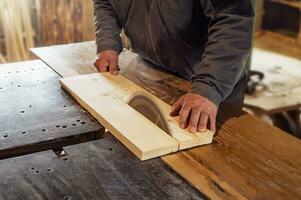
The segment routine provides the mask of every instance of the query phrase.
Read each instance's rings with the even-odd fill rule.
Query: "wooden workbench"
[[[217,123],[218,129],[217,135],[211,145],[200,147],[170,155],[162,158],[164,162],[177,172],[201,192],[212,199],[297,199],[301,198],[301,173],[299,169],[301,165],[301,141],[278,129],[266,124],[255,117],[233,108],[226,105],[221,105],[219,111],[218,119]],[[178,98],[187,91],[190,85],[188,82],[170,74],[155,69],[135,55],[129,52],[124,52],[120,57],[121,74],[122,73],[131,80],[171,104]],[[51,67],[55,69],[61,76],[73,76],[77,74],[83,74],[96,72],[92,65],[95,52],[95,47],[92,41],[83,43],[33,49],[33,52],[37,55]]]

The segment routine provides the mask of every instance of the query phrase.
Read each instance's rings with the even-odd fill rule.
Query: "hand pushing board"
[[[61,79],[62,86],[88,111],[119,140],[140,159],[144,160],[160,156],[180,150],[211,143],[213,137],[213,133],[209,131],[202,133],[192,134],[187,131],[180,128],[176,119],[169,116],[170,109],[170,105],[161,100],[121,75],[113,76],[108,73],[101,74],[98,73],[94,74],[84,75]],[[134,109],[128,105],[129,100],[137,93],[145,95],[149,98],[157,105],[166,121],[170,131],[170,136],[145,117]]]

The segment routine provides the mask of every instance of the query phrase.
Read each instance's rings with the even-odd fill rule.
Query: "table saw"
[[[104,132],[103,127],[82,110],[64,91],[57,87],[57,95],[62,95],[60,101],[54,100],[53,106],[48,107],[45,112],[39,114],[41,121],[43,114],[49,115],[56,110],[54,105],[58,103],[58,111],[67,113],[65,117],[66,123],[61,123],[60,115],[55,115],[58,120],[45,129],[42,121],[36,122],[39,131],[37,135],[43,135],[46,139],[47,148],[41,145],[42,141],[35,138],[32,134],[26,145],[39,146],[32,151],[20,152],[23,139],[18,137],[18,152],[3,157],[11,157],[0,161],[0,185],[0,199],[152,199],[299,199],[301,195],[301,173],[299,169],[300,165],[301,142],[296,138],[249,115],[228,105],[221,105],[217,121],[218,125],[217,135],[211,145],[202,146],[142,162],[133,155],[119,142],[109,134]],[[130,80],[144,88],[169,104],[174,102],[189,89],[190,83],[164,71],[158,70],[131,52],[125,51],[120,56],[121,73]],[[37,48],[32,50],[36,55],[62,77],[68,77],[97,72],[93,65],[95,49],[93,41],[75,44]],[[74,123],[76,125],[71,132],[77,135],[87,135],[82,139],[72,136],[73,140],[69,143],[56,143],[62,140],[66,141],[70,135],[60,132],[60,136],[50,140],[54,124],[68,127]],[[29,111],[24,108],[16,107],[18,111],[26,111],[21,116],[23,120],[33,118],[23,116]],[[83,118],[91,123],[85,125],[76,120]],[[48,68],[40,61],[33,61],[44,67]],[[71,106],[74,110],[69,112],[64,103],[67,107]],[[50,85],[44,88],[44,92],[49,89]],[[50,121],[55,117],[49,117],[46,121]],[[15,134],[7,134],[6,139]],[[13,64],[12,68],[21,64]],[[36,80],[37,76],[33,76],[32,80]],[[15,128],[18,134],[20,129]],[[23,92],[29,96],[29,92]],[[12,122],[1,116],[8,122]],[[53,143],[57,144],[52,148]]]

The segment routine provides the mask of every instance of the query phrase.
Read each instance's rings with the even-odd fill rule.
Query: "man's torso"
[[[133,49],[144,58],[150,61],[156,65],[172,72],[176,73],[185,78],[190,79],[194,73],[194,69],[200,66],[204,49],[207,41],[208,27],[209,20],[203,13],[199,0],[125,0],[110,0],[119,21],[124,29],[126,34],[129,38]]]

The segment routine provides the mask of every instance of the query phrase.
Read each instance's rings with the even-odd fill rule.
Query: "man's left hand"
[[[170,115],[173,116],[179,116],[179,123],[180,127],[184,129],[188,127],[188,130],[193,133],[199,132],[203,132],[207,130],[207,127],[209,127],[211,131],[215,132],[216,122],[217,109],[218,109],[216,105],[206,98],[194,93],[187,93],[178,100],[172,107]]]

